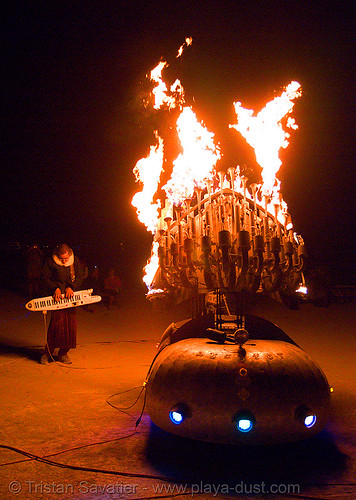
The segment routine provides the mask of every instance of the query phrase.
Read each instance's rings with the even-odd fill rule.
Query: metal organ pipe
[[[227,170],[229,182],[224,185],[225,175],[223,171],[218,171],[218,183],[214,184],[212,179],[206,180],[206,193],[203,198],[203,189],[196,187],[194,198],[187,198],[182,206],[172,206],[166,201],[165,208],[161,211],[160,224],[155,238],[159,242],[158,259],[164,284],[168,284],[172,287],[196,287],[196,293],[205,293],[209,289],[222,288],[233,291],[244,289],[254,292],[262,285],[266,291],[275,291],[283,285],[283,289],[292,292],[294,287],[300,282],[306,259],[306,251],[302,237],[294,237],[289,213],[283,211],[284,223],[279,221],[281,207],[277,201],[272,206],[273,213],[268,212],[271,207],[269,196],[264,194],[261,202],[256,195],[262,186],[252,183],[247,190],[248,177],[238,177],[237,168],[231,167]],[[163,220],[167,226],[163,230]]]

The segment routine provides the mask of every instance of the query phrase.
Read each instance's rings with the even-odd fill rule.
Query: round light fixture
[[[239,431],[244,432],[249,432],[253,427],[253,422],[250,420],[246,418],[241,418],[243,419],[238,420],[237,425]]]
[[[255,424],[255,419],[251,413],[247,411],[243,411],[236,414],[233,419],[233,422],[235,422],[238,430],[243,433],[247,433],[251,431],[253,428]]]
[[[169,417],[172,422],[173,423],[177,425],[181,424],[186,418],[190,416],[190,412],[187,406],[183,404],[178,404],[173,407],[169,413]]]
[[[304,425],[308,428],[309,428],[313,427],[316,422],[316,415],[311,414],[306,416],[305,415],[304,421]]]
[[[305,425],[306,428],[310,428],[314,426],[317,420],[317,418],[313,411],[308,408],[305,406],[301,406],[296,409],[295,414],[295,418],[300,422]]]

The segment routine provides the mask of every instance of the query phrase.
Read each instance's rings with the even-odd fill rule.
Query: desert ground
[[[310,303],[301,303],[298,309],[290,309],[273,300],[255,300],[250,311],[279,325],[321,367],[333,389],[330,419],[325,429],[313,439],[297,443],[275,446],[235,447],[187,440],[168,434],[154,426],[144,410],[143,382],[156,350],[156,346],[166,326],[177,318],[174,311],[156,312],[141,291],[131,293],[124,291],[120,303],[109,310],[104,302],[96,304],[93,313],[84,307],[77,307],[78,327],[77,348],[69,352],[73,362],[70,366],[52,362],[46,366],[38,363],[45,341],[45,323],[50,320],[40,312],[30,312],[25,309],[26,298],[20,292],[1,289],[0,294],[0,365],[1,403],[0,495],[1,499],[80,499],[219,498],[275,498],[356,499],[356,387],[355,383],[356,347],[356,302],[332,303],[327,307],[318,307]],[[136,423],[143,409],[142,419],[136,428]],[[273,494],[268,488],[275,486]]]

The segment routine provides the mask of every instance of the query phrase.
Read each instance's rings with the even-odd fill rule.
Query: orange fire
[[[178,206],[187,199],[192,197],[196,188],[205,189],[205,180],[213,178],[214,172],[214,167],[220,156],[218,148],[214,143],[214,134],[208,131],[202,123],[199,123],[193,111],[190,107],[183,107],[182,111],[177,121],[177,127],[178,137],[182,148],[182,152],[173,162],[173,168],[171,177],[163,188],[166,193],[168,200]]]
[[[285,148],[289,145],[288,139],[290,135],[283,127],[282,120],[286,121],[285,127],[296,129],[298,128],[293,118],[289,116],[293,108],[294,104],[293,100],[301,96],[300,83],[293,81],[288,85],[283,93],[272,100],[254,117],[253,110],[243,108],[240,102],[235,102],[234,106],[237,117],[238,123],[230,126],[238,131],[254,149],[257,163],[262,167],[262,189],[264,194],[272,194],[277,180],[276,175],[282,163],[279,157],[279,152],[281,148]]]
[[[148,156],[138,161],[133,171],[137,179],[143,186],[142,190],[136,193],[132,200],[132,205],[137,209],[138,219],[145,224],[148,230],[154,234],[156,231],[160,205],[160,201],[154,202],[154,197],[159,185],[160,176],[162,171],[163,157],[163,140],[156,134],[158,142],[157,146],[151,146],[150,151]]]
[[[135,178],[142,186],[142,190],[135,194],[131,203],[137,208],[138,218],[154,236],[151,257],[145,269],[144,281],[149,288],[159,265],[157,236],[167,221],[173,219],[173,207],[182,206],[195,195],[207,190],[212,192],[213,181],[217,178],[216,163],[221,157],[219,144],[215,143],[214,134],[208,130],[204,124],[198,120],[192,108],[185,104],[183,87],[178,79],[168,88],[162,77],[163,70],[168,67],[168,63],[162,60],[151,72],[148,78],[155,84],[152,93],[154,102],[153,109],[164,108],[171,111],[174,107],[179,113],[175,125],[181,151],[171,163],[171,176],[164,186],[161,180],[165,158],[164,141],[156,131],[157,145],[151,146],[148,156],[139,160],[134,169]],[[296,129],[297,125],[291,117],[295,99],[301,96],[301,88],[299,83],[291,82],[280,95],[268,103],[257,115],[252,110],[243,108],[240,102],[234,102],[237,123],[229,126],[241,134],[255,150],[256,160],[262,169],[262,184],[257,186],[252,194],[246,187],[246,181],[239,174],[239,167],[236,166],[237,175],[234,180],[234,191],[254,201],[285,225],[290,224],[287,213],[287,207],[280,192],[280,183],[276,176],[281,164],[279,150],[288,146],[289,134],[286,129]],[[184,47],[193,43],[188,37],[179,50],[177,57],[182,55]],[[163,207],[157,193],[165,193],[165,202]],[[220,176],[221,184],[224,178]],[[261,196],[259,200],[256,193]]]

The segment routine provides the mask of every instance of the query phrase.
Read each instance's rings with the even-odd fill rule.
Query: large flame
[[[171,176],[165,185],[161,185],[161,176],[165,159],[163,139],[156,133],[157,145],[151,147],[148,156],[138,161],[134,169],[135,178],[143,185],[142,190],[135,194],[132,201],[137,210],[139,220],[145,224],[148,230],[155,234],[161,227],[162,222],[173,205],[177,206],[192,198],[195,190],[206,188],[206,180],[212,180],[216,175],[215,166],[220,157],[220,148],[214,141],[214,134],[208,130],[203,123],[199,122],[192,108],[186,105],[184,99],[184,89],[178,79],[168,88],[162,77],[163,70],[168,67],[167,62],[161,61],[151,72],[148,77],[155,84],[152,92],[154,109],[166,108],[168,112],[174,108],[179,109],[179,115],[176,121],[176,131],[181,151],[168,167],[171,167]],[[290,116],[294,105],[293,101],[301,95],[300,83],[291,82],[281,95],[269,102],[256,116],[253,110],[243,108],[240,102],[235,102],[234,106],[238,123],[229,126],[239,132],[254,149],[257,162],[262,168],[262,184],[259,191],[271,203],[269,210],[278,203],[279,208],[285,213],[287,208],[280,192],[280,181],[275,177],[281,165],[279,154],[280,148],[287,148],[289,135],[285,128],[294,129],[298,127]],[[150,287],[158,267],[158,243],[154,240],[150,259],[145,269],[144,282]],[[165,207],[161,209],[161,200],[154,201],[159,190],[163,190],[166,195]],[[235,189],[247,195],[239,174],[235,182]],[[192,44],[192,39],[186,38],[185,42],[179,49],[177,57],[182,55],[184,47]]]
[[[143,187],[141,191],[137,192],[132,199],[132,205],[137,209],[138,219],[145,224],[148,230],[154,234],[156,230],[159,215],[160,201],[154,202],[154,197],[158,188],[160,176],[162,171],[163,159],[163,140],[156,134],[158,145],[154,146],[151,146],[150,151],[148,156],[139,160],[133,170],[137,180],[141,183]]]
[[[158,249],[159,245],[158,242],[154,241],[152,245],[151,256],[146,265],[144,268],[144,274],[143,281],[146,285],[149,289],[151,285],[152,284],[159,265],[158,254]]]
[[[276,181],[276,175],[282,163],[279,157],[279,152],[281,148],[286,148],[289,144],[288,139],[290,135],[283,127],[282,120],[290,114],[293,108],[294,104],[293,100],[301,96],[300,83],[293,81],[288,85],[283,93],[272,100],[255,116],[253,110],[243,108],[240,102],[235,102],[234,106],[238,121],[238,123],[230,126],[240,132],[249,144],[254,148],[257,162],[262,168],[263,192],[268,194],[272,194]],[[285,126],[293,129],[297,129],[294,119],[288,117]]]
[[[167,62],[162,61],[150,72],[150,79],[156,84],[152,92],[154,99],[154,108],[157,109],[161,108],[164,104],[171,108],[175,107],[179,102],[183,100],[184,96],[184,92],[180,82],[178,79],[172,84],[169,91],[166,84],[162,79],[162,70],[168,66]]]
[[[163,188],[167,194],[167,198],[175,204],[179,205],[187,199],[193,196],[195,188],[203,189],[205,186],[204,181],[213,176],[213,170],[220,155],[219,151],[214,142],[214,134],[208,131],[202,123],[199,123],[193,110],[189,107],[184,107],[177,121],[177,128],[178,136],[183,152],[173,161],[173,169],[171,177],[167,183]]]

